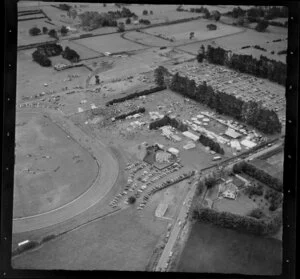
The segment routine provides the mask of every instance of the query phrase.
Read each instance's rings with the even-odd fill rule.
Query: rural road
[[[185,221],[185,217],[186,217],[189,210],[189,205],[188,201],[193,197],[197,188],[197,183],[195,183],[195,178],[194,180],[194,184],[193,182],[191,188],[187,194],[180,211],[177,218],[176,222],[174,225],[172,230],[168,241],[160,258],[158,262],[155,270],[158,271],[162,269],[166,268],[170,253],[172,250],[175,244],[182,227],[182,223],[180,226],[179,222],[183,223]]]
[[[88,190],[72,201],[56,209],[37,215],[13,219],[13,233],[20,233],[39,229],[53,225],[67,220],[85,211],[100,201],[108,192],[115,183],[119,172],[119,167],[118,163],[101,141],[90,138],[79,128],[68,119],[64,118],[58,113],[51,115],[51,120],[54,120],[58,125],[66,127],[70,137],[71,137],[86,149],[88,146],[100,166],[100,171],[94,182]]]
[[[191,188],[187,194],[179,214],[172,230],[170,234],[170,236],[162,254],[161,255],[159,260],[155,269],[157,271],[165,270],[167,268],[172,250],[177,240],[182,228],[182,224],[180,227],[179,222],[183,223],[187,214],[189,210],[189,208],[188,201],[194,197],[195,192],[197,188],[197,183],[193,183]],[[266,153],[267,153],[279,147],[282,143],[280,142],[272,146],[259,151],[245,158],[246,161],[250,159],[251,160],[257,157],[259,157]],[[238,157],[235,161],[228,164],[223,164],[228,167],[232,166],[238,161]],[[210,172],[214,169],[213,168],[205,171],[206,172]]]

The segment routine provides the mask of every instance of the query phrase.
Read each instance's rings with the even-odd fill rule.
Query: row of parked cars
[[[184,166],[179,163],[174,163],[173,165],[165,169],[164,172],[154,178],[147,183],[146,186],[148,186],[155,182],[155,181],[164,177],[171,173],[175,172],[182,168]],[[151,195],[158,190],[162,188],[163,187],[161,186],[166,184],[163,184],[167,182],[164,182],[160,185],[158,185],[151,189],[143,198],[143,203],[142,201],[137,209],[139,210],[143,209],[146,204],[149,200],[150,195]],[[162,186],[164,187],[166,186]]]

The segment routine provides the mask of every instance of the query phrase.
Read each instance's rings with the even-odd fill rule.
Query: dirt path
[[[85,148],[89,150],[97,161],[100,166],[100,172],[90,188],[80,196],[72,201],[56,209],[40,214],[22,218],[13,219],[13,233],[20,233],[28,231],[35,230],[50,226],[67,220],[79,214],[88,209],[100,201],[109,191],[116,181],[118,176],[119,168],[118,162],[113,157],[104,144],[100,141],[89,137],[69,119],[63,118],[60,113],[55,112],[55,114],[49,111],[50,119],[53,121],[69,134],[72,138]]]

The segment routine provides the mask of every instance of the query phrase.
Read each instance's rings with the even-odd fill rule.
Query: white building
[[[196,146],[192,141],[190,142],[189,142],[185,145],[182,147],[186,150],[192,149],[196,147]]]
[[[225,133],[225,135],[234,139],[238,138],[242,135],[240,134],[233,129],[232,128],[228,128]]]
[[[181,133],[188,138],[194,140],[192,141],[197,141],[199,138],[200,137],[188,131],[186,131]]]
[[[174,155],[177,156],[179,154],[179,150],[175,148],[171,147],[168,149],[168,153],[169,152]]]
[[[249,148],[252,148],[256,146],[257,144],[249,140],[245,139],[241,141],[241,144]]]

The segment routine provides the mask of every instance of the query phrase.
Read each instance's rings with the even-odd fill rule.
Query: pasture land
[[[241,193],[240,192],[236,200],[227,199],[227,198],[220,199],[215,201],[213,205],[213,208],[219,211],[224,211],[229,212],[231,213],[245,216],[246,215],[258,206],[251,200],[246,196]]]
[[[37,250],[30,251],[24,255],[13,259],[12,264],[14,268],[35,269],[48,269],[90,270],[94,269],[109,270],[129,270],[133,271],[140,270],[145,270],[154,248],[158,242],[162,233],[166,230],[167,226],[166,220],[161,220],[148,216],[139,215],[134,207],[129,208],[112,215],[90,223],[65,235],[45,244]]]
[[[18,113],[16,127],[16,154],[14,204],[14,217],[21,217],[39,214],[59,207],[71,201],[87,190],[95,178],[98,172],[98,166],[90,154],[77,143],[67,137],[66,133],[48,119],[42,116],[28,113]]]
[[[112,53],[121,52],[126,52],[134,50],[137,50],[145,48],[144,46],[135,43],[130,41],[125,40],[120,37],[120,34],[112,34],[110,35],[104,35],[102,36],[89,38],[81,39],[76,40],[76,43],[87,47],[91,49],[101,53],[108,52]]]
[[[175,38],[176,42],[186,43],[190,43],[191,41],[189,37],[190,32],[194,32],[194,41],[199,40],[199,41],[211,39],[226,35],[229,35],[240,32],[243,30],[237,27],[226,25],[219,23],[213,23],[217,26],[217,30],[209,31],[206,26],[214,21],[203,19],[199,20],[195,20],[190,22],[174,24],[172,25],[159,27],[155,27],[144,30],[150,34],[157,35],[162,34],[170,38],[173,37]]]
[[[181,272],[221,273],[256,275],[277,275],[281,274],[282,255],[282,243],[278,240],[240,233],[236,231],[222,228],[207,224],[195,223],[182,253],[178,265],[174,271]]]
[[[64,50],[67,46],[70,48],[74,50],[79,54],[80,58],[80,60],[90,59],[93,58],[103,56],[103,54],[88,48],[80,44],[76,43],[76,41],[70,41],[64,40],[60,42],[60,44],[63,48]]]
[[[34,27],[36,27],[42,30],[43,27],[47,27],[49,30],[54,28],[54,26],[44,21],[48,19],[35,19],[37,20],[19,21],[18,24],[18,28],[17,45],[20,46],[31,44],[40,43],[49,41],[53,41],[53,37],[52,39],[48,34],[44,34],[35,36],[31,36],[29,33],[29,30]]]
[[[53,91],[60,92],[62,88],[68,86],[69,90],[74,86],[85,86],[85,82],[87,77],[90,72],[87,68],[81,67],[73,68],[61,71],[57,71],[51,67],[42,67],[37,63],[33,61],[31,55],[34,50],[25,50],[17,52],[17,88],[16,92],[17,101],[22,100],[22,97],[27,96],[27,97],[32,96],[38,93],[45,92]],[[51,60],[58,62],[68,62],[60,56],[55,57],[51,57]],[[69,75],[79,75],[79,76],[68,81],[66,81]],[[45,83],[49,85],[46,88],[44,85]]]
[[[268,32],[258,32],[254,30],[250,29],[245,29],[245,31],[238,34],[232,34],[232,35],[220,38],[209,38],[204,42],[199,42],[194,44],[190,44],[180,47],[180,49],[190,52],[196,55],[202,44],[206,47],[206,45],[219,46],[225,49],[233,51],[234,53],[243,54],[248,54],[259,59],[260,55],[267,56],[268,58],[277,60],[285,63],[286,55],[277,55],[277,52],[283,50],[287,49],[287,28],[276,27],[274,26],[268,26]],[[263,51],[256,49],[252,48],[240,49],[243,47],[248,45],[253,46],[257,44],[268,51]],[[283,41],[277,42],[271,42],[278,39],[283,39]],[[274,50],[274,54],[270,53]]]

